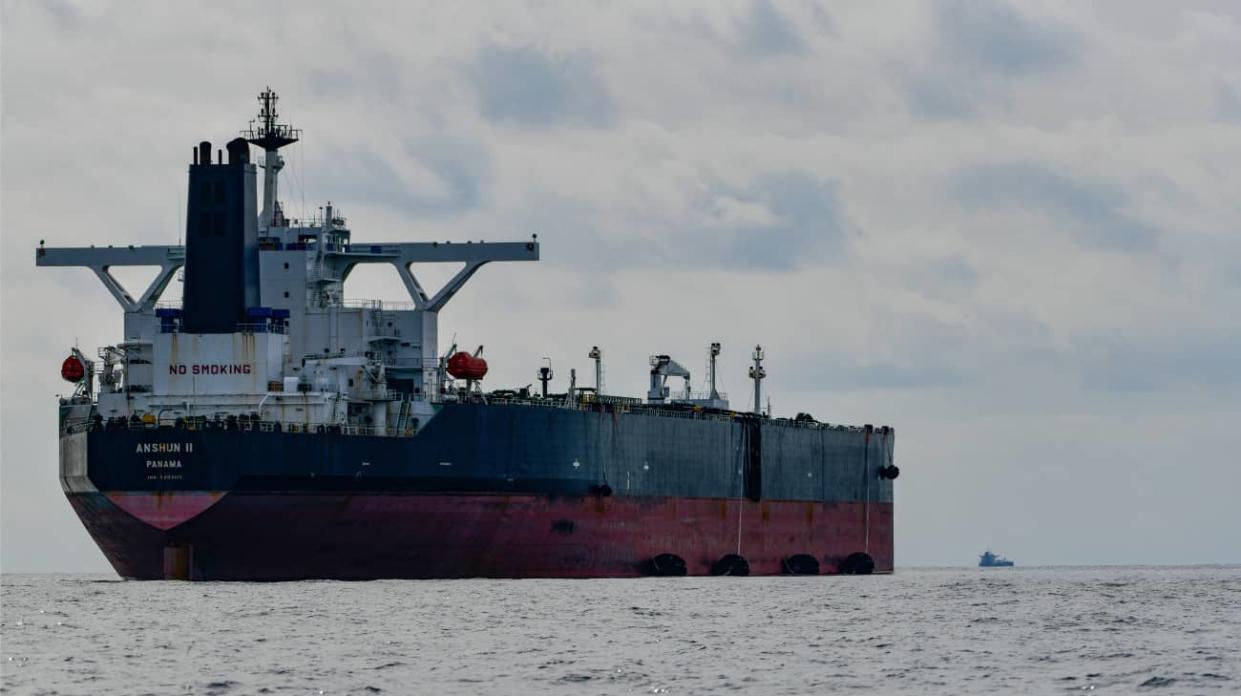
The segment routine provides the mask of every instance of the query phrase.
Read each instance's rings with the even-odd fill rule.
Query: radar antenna
[[[276,108],[279,96],[269,87],[257,97],[261,106],[256,120],[250,120],[250,128],[241,133],[250,143],[268,150],[273,151],[299,140],[302,131],[287,125],[277,123],[278,115]]]
[[[539,368],[538,373],[538,380],[541,384],[541,393],[543,398],[548,398],[548,386],[554,375],[552,370],[550,357],[543,357],[547,364]]]
[[[277,195],[277,175],[284,165],[284,161],[278,153],[279,149],[300,139],[301,131],[285,124],[277,124],[278,114],[276,108],[279,96],[269,87],[257,97],[261,106],[256,120],[251,120],[249,128],[240,133],[249,143],[263,148],[265,152],[263,207],[259,217],[258,225],[260,229],[287,226]]]

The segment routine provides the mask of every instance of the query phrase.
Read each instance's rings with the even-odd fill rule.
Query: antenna
[[[258,97],[260,108],[257,119],[259,127],[255,127],[256,120],[250,120],[250,128],[240,133],[252,144],[273,151],[299,140],[301,133],[301,129],[295,129],[288,125],[277,123],[278,115],[276,107],[279,98],[272,88],[268,87]]]
[[[259,217],[259,228],[264,229],[271,227],[284,227],[286,223],[277,198],[277,175],[284,165],[283,159],[278,153],[279,149],[300,139],[301,131],[285,124],[277,124],[278,114],[275,108],[279,97],[269,87],[258,96],[260,107],[257,120],[251,120],[249,129],[242,131],[242,135],[249,143],[263,148],[265,152],[263,207]]]
[[[762,365],[764,357],[764,352],[760,344],[756,346],[752,356],[754,363],[749,370],[749,376],[754,382],[754,413],[762,416],[761,382],[767,375]]]
[[[550,357],[543,357],[547,364],[539,368],[538,373],[538,379],[541,383],[541,391],[543,399],[548,397],[548,385],[553,377],[553,371],[551,365]]]
[[[708,398],[712,400],[717,400],[720,398],[717,390],[717,359],[720,353],[721,345],[718,341],[710,344],[709,353],[708,375],[709,385],[709,393]]]
[[[603,384],[602,352],[598,346],[593,346],[587,356],[595,362],[595,392],[597,396],[602,394]]]

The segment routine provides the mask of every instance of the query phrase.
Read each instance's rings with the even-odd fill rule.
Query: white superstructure
[[[93,270],[121,305],[124,313],[124,341],[100,350],[98,413],[104,420],[135,418],[162,423],[193,419],[228,422],[251,420],[305,427],[336,426],[384,434],[408,434],[433,411],[445,375],[437,347],[438,313],[482,265],[494,261],[534,261],[540,256],[537,240],[506,243],[407,242],[403,243],[356,243],[338,210],[329,203],[313,221],[287,220],[276,197],[278,173],[284,162],[276,150],[297,140],[301,132],[276,123],[275,96],[270,90],[259,96],[262,104],[258,125],[243,133],[245,140],[264,149],[264,198],[250,234],[257,232],[257,288],[245,288],[246,313],[231,332],[193,333],[185,330],[181,305],[159,302],[174,276],[187,264],[187,246],[38,248],[39,266],[83,266]],[[343,285],[359,264],[393,265],[404,282],[410,301],[399,306],[373,301],[347,301]],[[229,144],[229,164],[213,164],[208,142],[195,151],[190,197],[211,193],[195,189],[194,172],[201,167],[233,167],[227,174],[247,178],[240,191],[253,192],[255,171],[240,139]],[[413,263],[459,263],[462,268],[441,289],[428,293],[411,270]],[[137,299],[108,271],[118,266],[157,266],[158,276]],[[244,210],[256,208],[252,196]]]

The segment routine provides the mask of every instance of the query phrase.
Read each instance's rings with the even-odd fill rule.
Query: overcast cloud
[[[968,564],[987,544],[1025,564],[1241,562],[1241,461],[1241,235],[1241,10],[1230,2],[1009,4],[1001,2],[855,3],[770,2],[385,4],[76,2],[4,2],[2,21],[2,309],[0,564],[6,572],[108,568],[58,489],[56,430],[57,365],[75,341],[86,351],[120,338],[121,310],[87,270],[33,268],[35,245],[177,243],[191,147],[202,138],[222,143],[248,124],[261,88],[277,89],[283,117],[306,132],[288,152],[281,194],[291,216],[309,215],[328,200],[343,209],[357,240],[520,239],[538,233],[544,261],[485,267],[441,315],[441,336],[487,347],[494,387],[529,384],[544,355],[564,378],[596,343],[604,349],[609,391],[640,394],[649,353],[668,352],[695,369],[712,340],[723,341],[723,379],[736,405],[746,402],[745,360],[757,341],[767,348],[771,403],[779,416],[805,411],[832,422],[891,424],[897,430],[897,564]],[[351,277],[350,296],[403,299],[402,284],[389,269],[363,269]]]

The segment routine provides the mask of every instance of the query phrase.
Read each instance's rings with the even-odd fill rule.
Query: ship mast
[[[548,398],[548,386],[554,375],[551,365],[550,358],[544,357],[547,364],[539,368],[538,373],[538,379],[541,383],[541,393],[543,398]]]
[[[752,355],[753,361],[753,365],[749,370],[749,376],[754,382],[754,404],[753,409],[755,414],[762,415],[761,398],[761,382],[766,376],[766,372],[762,365],[764,357],[764,353],[761,345],[756,345],[755,349]]]
[[[278,153],[278,149],[299,140],[301,131],[288,125],[277,123],[278,115],[276,108],[278,97],[269,87],[257,97],[260,105],[257,121],[251,120],[249,130],[242,131],[242,135],[249,143],[263,148],[265,152],[263,206],[259,216],[258,227],[262,229],[273,227],[284,226],[285,222],[277,197],[277,175],[284,165],[283,159]]]
[[[721,345],[719,342],[712,342],[709,348],[708,374],[709,376],[709,390],[708,399],[715,401],[720,400],[720,396],[717,390],[717,359],[720,353]]]
[[[593,346],[587,356],[594,361],[595,375],[595,389],[596,395],[602,395],[603,385],[602,352],[598,346]]]

